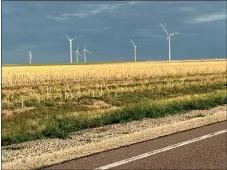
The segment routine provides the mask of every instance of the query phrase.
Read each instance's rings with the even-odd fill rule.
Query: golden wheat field
[[[67,65],[57,66],[26,66],[2,67],[2,88],[9,87],[21,86],[26,87],[34,85],[39,85],[51,83],[89,82],[90,83],[99,81],[118,80],[128,80],[139,79],[156,78],[172,76],[195,75],[203,74],[222,73],[226,72],[226,61],[219,61],[215,62],[193,62],[171,63],[151,63],[147,62],[139,63],[126,63],[116,64],[94,65],[75,65],[71,66]]]
[[[2,105],[7,106],[28,101],[36,101],[39,103],[48,100],[55,100],[64,101],[70,99],[77,99],[86,96],[94,97],[101,96],[116,96],[122,93],[130,93],[148,90],[152,92],[157,91],[165,91],[165,88],[181,88],[199,86],[197,85],[204,86],[208,84],[220,84],[226,81],[226,61],[217,61],[201,62],[150,62],[126,63],[111,64],[83,65],[34,66],[24,66],[2,67]]]

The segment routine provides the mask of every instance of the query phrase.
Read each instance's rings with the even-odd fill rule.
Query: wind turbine
[[[82,51],[84,55],[83,58],[84,56],[84,61],[86,64],[86,52],[87,52],[92,55],[92,53],[86,49],[86,44],[85,42],[84,49]]]
[[[167,35],[167,39],[169,42],[169,62],[171,59],[171,40],[170,42],[171,36],[172,36],[176,34],[179,34],[179,32],[177,32],[169,34],[161,23],[160,24],[162,28],[163,28]]]
[[[134,47],[134,51],[135,63],[136,61],[136,49],[137,47],[132,40],[131,38],[131,41]]]
[[[32,57],[32,51],[28,51],[29,55],[29,62],[31,65]]]
[[[81,56],[82,57],[80,53],[79,52],[79,44],[78,47],[76,51],[76,56],[77,62],[78,64],[78,56]]]
[[[67,37],[70,43],[70,63],[72,63],[72,42],[75,38],[79,37],[78,36],[71,39],[66,35],[65,34],[66,39]]]

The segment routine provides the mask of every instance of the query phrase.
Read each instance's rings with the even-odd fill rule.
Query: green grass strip
[[[2,137],[2,145],[7,145],[36,139],[45,138],[66,138],[72,132],[84,129],[102,126],[105,125],[110,124],[127,122],[135,120],[139,120],[145,118],[156,118],[163,117],[168,115],[181,114],[191,110],[206,109],[212,108],[217,106],[222,105],[227,103],[227,98],[226,91],[223,90],[218,92],[205,94],[193,95],[189,95],[167,99],[155,100],[142,100],[135,104],[129,104],[121,109],[109,111],[101,114],[97,112],[97,114],[91,116],[85,112],[80,114],[67,114],[63,111],[59,110],[55,110],[55,113],[48,114],[43,112],[44,116],[34,115],[33,124],[29,125],[20,120],[26,120],[17,116],[17,119],[4,120],[7,122],[3,122]],[[43,126],[45,127],[42,129],[36,127]],[[21,117],[24,115],[21,113]]]

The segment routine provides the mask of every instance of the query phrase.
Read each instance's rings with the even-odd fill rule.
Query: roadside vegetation
[[[88,65],[38,66],[2,67],[2,145],[7,145],[35,139],[48,138],[68,138],[70,133],[83,129],[101,126],[116,123],[122,123],[147,117],[152,118],[162,117],[171,114],[181,114],[187,111],[197,109],[207,109],[227,103],[226,61],[216,61],[212,62],[194,62],[172,63],[122,63],[99,65]]]

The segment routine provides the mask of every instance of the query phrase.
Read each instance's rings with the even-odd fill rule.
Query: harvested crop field
[[[2,68],[2,107],[3,111],[2,122],[2,144],[5,146],[38,139],[52,138],[69,139],[71,132],[79,132],[80,130],[98,127],[111,124],[123,123],[146,118],[158,118],[180,113],[184,113],[191,110],[200,109],[207,109],[225,104],[227,99],[226,92],[226,60],[222,61],[172,62],[148,62],[128,63],[89,65],[36,66],[11,66]]]

